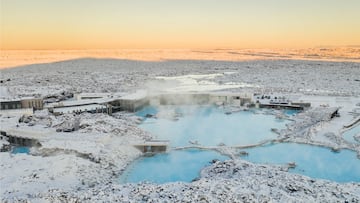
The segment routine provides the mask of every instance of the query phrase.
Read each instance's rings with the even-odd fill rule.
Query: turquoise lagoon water
[[[121,182],[129,182],[134,183],[138,182],[145,181],[156,183],[162,183],[180,181],[186,182],[190,182],[194,179],[198,177],[201,169],[210,164],[211,161],[215,159],[222,160],[226,160],[227,158],[214,151],[208,151],[196,150],[191,150],[173,151],[169,153],[158,154],[154,156],[150,157],[143,157],[137,160],[129,166],[121,178]]]
[[[347,131],[343,134],[344,139],[348,141],[348,142],[355,143],[360,143],[358,142],[354,139],[354,137],[355,135],[359,133],[360,133],[360,125],[357,126]]]
[[[241,157],[244,159],[252,162],[259,163],[282,164],[286,164],[291,162],[295,162],[297,166],[296,168],[291,170],[291,172],[302,174],[310,177],[331,180],[339,182],[348,182],[352,181],[356,182],[360,182],[360,161],[354,152],[349,150],[342,150],[338,153],[333,152],[327,148],[308,145],[291,143],[283,143],[279,144],[275,144],[244,150],[248,152],[248,156]]]
[[[28,147],[18,146],[16,146],[12,148],[11,153],[14,154],[22,153],[29,154],[30,150],[30,148]]]
[[[264,140],[276,138],[276,134],[271,132],[271,128],[284,128],[289,121],[277,119],[272,115],[265,115],[258,112],[262,111],[243,111],[227,115],[225,110],[210,106],[164,106],[158,109],[153,107],[148,107],[136,113],[146,119],[139,127],[150,132],[158,139],[166,139],[170,140],[171,146],[188,146],[190,141],[198,141],[199,144],[206,146],[214,146],[220,143],[228,145],[241,145],[254,144]],[[353,181],[360,182],[360,161],[356,157],[356,153],[348,150],[342,150],[337,154],[326,148],[314,146],[289,143],[284,143],[280,144],[270,144],[266,146],[246,149],[249,155],[241,158],[256,163],[285,164],[292,162],[296,163],[297,167],[290,172],[306,175],[311,177],[331,180],[341,182],[346,182]],[[201,169],[209,164],[210,161],[214,159],[224,160],[229,159],[214,151],[188,150],[177,151],[173,150],[168,153],[160,154],[150,157],[143,157],[131,164],[120,178],[121,182],[135,182],[148,181],[156,183],[162,183],[180,181],[189,182],[198,177]],[[147,114],[155,115],[159,113],[165,115],[177,115],[175,120],[172,116],[160,116],[160,118],[145,118]],[[297,113],[296,111],[285,111],[286,114],[293,115]]]
[[[217,108],[213,106],[182,106],[178,107],[170,106],[164,106],[159,109],[152,107],[147,107],[137,113],[138,116],[144,116],[150,114],[180,115],[177,120],[171,119],[171,115],[165,118],[148,118],[139,126],[143,129],[150,132],[159,139],[171,140],[170,141],[172,147],[183,146],[188,146],[190,141],[195,141],[204,146],[215,146],[221,143],[228,145],[244,145],[255,144],[267,139],[272,139],[276,138],[276,134],[271,132],[271,128],[284,128],[288,121],[280,119],[276,119],[271,115],[266,115],[259,113],[255,113],[251,111],[243,111],[230,114],[226,114],[225,110]]]

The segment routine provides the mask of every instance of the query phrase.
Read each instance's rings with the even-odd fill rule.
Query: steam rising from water
[[[190,75],[184,75],[180,76],[166,77],[161,76],[154,78],[157,79],[147,82],[146,87],[150,94],[165,93],[178,93],[201,92],[207,92],[240,88],[245,88],[249,87],[252,88],[257,87],[257,88],[261,86],[240,82],[229,82],[221,84],[215,82],[214,78],[224,77],[222,76],[235,73],[237,72],[225,72],[222,74],[212,74]]]
[[[158,138],[171,140],[172,146],[187,146],[191,142],[195,141],[204,146],[215,146],[223,143],[227,145],[241,145],[256,144],[264,140],[276,138],[276,134],[271,132],[271,128],[284,128],[287,121],[279,119],[275,119],[274,116],[265,115],[258,111],[254,113],[251,111],[245,111],[234,113],[229,115],[225,114],[226,110],[221,108],[216,108],[213,106],[191,106],[170,106],[148,107],[137,113],[137,115],[142,116],[149,114],[156,114],[157,119],[151,118],[147,119],[140,127],[150,132]]]
[[[260,86],[244,83],[237,83],[233,82],[229,83],[219,84],[213,81],[212,80],[217,77],[221,77],[224,75],[222,74],[208,74],[204,75],[189,75],[169,77],[157,77],[155,78],[166,82],[174,82],[178,85],[170,86],[165,86],[164,90],[168,92],[194,92],[222,90],[227,89],[231,89],[243,87],[258,87]],[[226,74],[233,74],[231,73],[223,73]]]

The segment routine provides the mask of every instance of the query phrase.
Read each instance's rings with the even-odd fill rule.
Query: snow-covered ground
[[[252,164],[239,160],[217,163],[204,170],[200,180],[190,183],[173,183],[158,185],[144,183],[120,185],[117,180],[118,176],[127,165],[142,154],[132,144],[150,138],[149,134],[137,127],[139,119],[131,114],[122,112],[113,115],[84,113],[80,115],[65,114],[55,117],[43,109],[19,122],[20,115],[1,115],[1,129],[15,129],[21,132],[46,132],[46,136],[38,136],[41,147],[33,149],[29,155],[0,152],[0,195],[2,201],[26,200],[56,202],[79,201],[102,202],[119,200],[123,202],[154,201],[204,201],[226,202],[257,201],[293,202],[336,201],[360,201],[360,183],[349,183],[345,184],[311,179],[303,176],[287,173],[283,167]],[[297,60],[266,60],[234,62],[230,61],[180,60],[150,62],[110,59],[78,59],[54,63],[29,65],[22,67],[1,70],[1,92],[11,97],[26,96],[58,97],[62,98],[69,93],[92,92],[134,92],[139,89],[183,91],[187,90],[216,90],[225,89],[236,92],[278,93],[312,103],[313,108],[294,119],[298,122],[288,128],[292,130],[299,127],[307,134],[305,142],[339,148],[349,148],[359,152],[359,146],[346,143],[342,138],[343,127],[359,115],[360,91],[360,64],[355,62],[328,62]],[[322,119],[314,119],[322,110],[317,109],[328,105],[332,107],[340,107],[340,116],[330,120]],[[57,132],[69,128],[77,119],[79,123],[79,130],[72,132]],[[289,140],[304,143],[302,134]],[[1,145],[8,144],[6,140],[1,140]],[[290,131],[284,131],[282,135],[287,135]]]
[[[95,202],[203,202],[308,202],[358,202],[360,193],[360,183],[352,183],[340,184],[328,181],[311,179],[307,177],[288,173],[286,167],[280,166],[259,165],[240,160],[230,160],[223,162],[218,162],[207,168],[202,171],[202,177],[197,181],[190,183],[177,182],[158,185],[147,183],[117,185],[119,184],[107,184],[95,189],[68,192],[66,193],[61,190],[55,190],[45,194],[43,193],[37,195],[34,199],[36,200],[45,198],[50,201]]]
[[[360,63],[348,62],[293,61],[289,60],[227,62],[223,61],[160,61],[154,62],[108,59],[78,59],[74,60],[45,64],[30,65],[17,68],[1,70],[0,79],[4,81],[2,85],[8,87],[8,94],[27,96],[33,96],[40,95],[44,96],[59,95],[65,92],[79,93],[84,92],[125,92],[134,91],[139,88],[157,88],[167,86],[175,86],[179,84],[160,79],[154,82],[154,77],[161,77],[203,74],[221,74],[207,80],[192,78],[200,82],[215,82],[221,84],[245,84],[232,91],[243,91],[247,90],[256,91],[302,93],[309,95],[360,96]]]
[[[136,127],[137,119],[131,115],[122,113],[115,114],[114,117],[103,114],[88,114],[86,113],[76,116],[69,114],[57,117],[51,115],[44,110],[36,112],[33,116],[29,118],[27,123],[18,123],[15,119],[2,120],[2,126],[7,126],[11,127],[11,123],[18,124],[17,131],[47,132],[47,136],[37,136],[36,138],[41,144],[41,148],[32,148],[30,155],[22,154],[10,154],[7,152],[0,153],[0,159],[1,173],[0,178],[1,186],[1,197],[5,200],[11,200],[31,198],[40,192],[49,190],[66,188],[66,191],[75,191],[114,181],[122,170],[132,161],[142,154],[135,148],[133,148],[131,143],[147,139],[151,136]],[[55,128],[60,128],[66,122],[70,122],[76,117],[80,117],[81,121],[79,130],[72,133],[59,133],[55,132]],[[33,123],[29,127],[28,123]]]

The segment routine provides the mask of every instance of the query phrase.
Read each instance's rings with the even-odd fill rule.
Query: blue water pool
[[[30,148],[28,147],[19,146],[15,146],[14,148],[13,146],[11,153],[14,154],[22,153],[29,154],[30,150]]]
[[[356,158],[356,153],[348,150],[342,150],[338,153],[334,153],[330,149],[321,147],[292,143],[284,143],[280,144],[269,145],[245,150],[250,154],[242,158],[252,162],[259,163],[284,164],[291,162],[295,162],[297,166],[296,168],[291,170],[291,172],[302,174],[310,177],[331,180],[339,182],[348,182],[352,181],[356,182],[360,182],[360,160]]]
[[[224,156],[223,156],[216,152],[212,151],[190,150],[185,150],[181,151],[173,151],[170,153],[158,154],[154,156],[150,157],[145,157],[141,158],[130,165],[120,179],[121,182],[136,182],[147,181],[155,183],[162,183],[180,181],[186,182],[190,182],[195,178],[199,177],[200,170],[206,166],[210,165],[210,162],[215,159],[222,160],[228,159]]]
[[[264,140],[276,138],[276,134],[271,132],[271,128],[283,129],[289,121],[275,118],[275,116],[263,114],[261,110],[244,111],[229,113],[223,109],[212,106],[162,106],[157,108],[153,107],[148,107],[137,112],[137,115],[144,117],[144,121],[140,125],[141,128],[153,134],[155,138],[170,140],[171,147],[188,146],[190,141],[195,141],[204,146],[213,146],[223,143],[230,146],[239,145],[245,145],[258,143]],[[249,161],[257,163],[284,164],[295,162],[298,166],[290,172],[306,175],[311,177],[331,180],[339,182],[350,182],[348,181],[360,182],[360,160],[356,158],[356,153],[348,150],[342,150],[338,153],[334,153],[330,149],[314,146],[289,143],[284,143],[280,144],[271,144],[261,147],[246,149],[249,155],[245,157],[240,157]],[[224,160],[229,158],[221,155],[214,151],[188,150],[179,151],[171,150],[165,154],[158,154],[152,157],[144,157],[132,163],[121,177],[121,182],[135,182],[148,181],[156,183],[162,183],[178,181],[182,181],[189,182],[198,176],[201,169],[209,164],[210,161],[214,159]],[[288,110],[283,112],[288,115],[293,115],[298,112]]]
[[[135,115],[142,117],[146,117],[147,113],[148,114],[156,115],[158,113],[158,109],[156,107],[152,106],[148,106],[144,108],[143,108],[135,113]]]
[[[157,118],[148,118],[139,126],[143,129],[153,134],[159,139],[163,139],[170,140],[172,146],[185,146],[189,145],[189,141],[195,141],[204,146],[215,146],[221,143],[228,145],[245,145],[258,143],[266,139],[272,139],[276,138],[276,134],[271,132],[271,128],[284,128],[289,121],[280,119],[276,119],[273,115],[265,115],[258,112],[246,111],[242,111],[230,114],[226,114],[226,110],[217,108],[213,106],[164,106],[160,108],[148,107],[137,113],[138,116],[145,116],[146,114],[161,115]]]
[[[285,111],[284,109],[284,113],[287,115],[288,115],[292,116],[297,114],[298,112],[299,114],[299,110],[286,109]]]
[[[347,131],[343,134],[344,139],[348,141],[349,142],[356,143],[360,143],[358,142],[354,139],[354,137],[355,135],[359,133],[360,133],[360,125],[357,126]]]

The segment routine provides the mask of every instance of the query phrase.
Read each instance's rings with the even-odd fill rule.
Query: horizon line
[[[228,47],[206,48],[75,48],[67,49],[69,48],[61,49],[56,48],[50,49],[6,49],[0,48],[1,51],[78,51],[105,50],[241,50],[250,49],[254,50],[259,49],[275,49],[279,50],[292,49],[301,49],[322,48],[360,48],[360,45],[319,45],[321,46],[298,47],[279,47],[275,48],[267,47],[258,48],[260,47],[254,48],[246,47],[240,48],[232,47]]]

